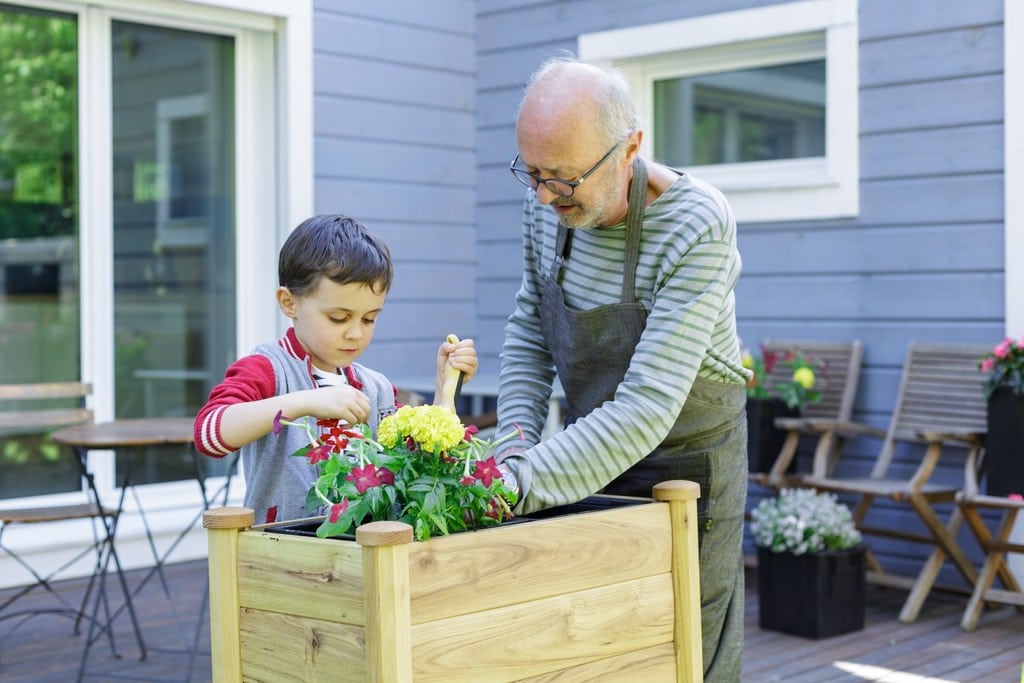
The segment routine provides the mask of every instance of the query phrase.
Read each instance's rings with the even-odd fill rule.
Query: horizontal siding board
[[[415,182],[471,187],[475,184],[471,173],[476,159],[471,148],[448,146],[420,146],[402,142],[367,141],[362,139],[327,139],[318,143],[315,155],[316,176],[411,183]]]
[[[925,2],[900,2],[897,12],[892,0],[858,0],[860,21],[859,34],[862,41],[866,41],[893,36],[947,30],[960,27],[1002,22],[1003,0],[975,0],[971,2],[960,0],[929,0]]]
[[[475,41],[471,33],[459,34],[420,25],[401,24],[393,21],[347,14],[327,14],[313,23],[314,41],[321,53],[362,58],[366,55],[373,55],[388,62],[446,71],[456,69],[471,74],[474,68]],[[436,6],[444,3],[430,3]]]
[[[317,135],[316,147],[327,137],[360,138],[439,146],[463,141],[460,146],[471,144],[474,134],[473,111],[447,111],[433,108],[413,107],[406,103],[390,103],[361,101],[349,98],[318,96],[314,102],[314,123]]]
[[[889,223],[929,224],[938,222],[1001,221],[1003,217],[1002,173],[995,174],[917,179],[905,179],[861,182],[861,220],[871,223]]]
[[[912,35],[864,43],[860,49],[860,81],[862,88],[917,81],[925,81],[1001,72],[1003,56],[1003,31],[1000,25],[972,26],[942,32]]]
[[[472,222],[473,188],[445,187],[405,184],[387,184],[354,179],[342,181],[321,178],[317,178],[315,186],[316,209],[318,213],[342,212],[357,217],[368,225],[377,220],[413,220],[427,214],[432,221],[445,222],[453,224],[468,224]],[[396,201],[396,197],[401,197],[401,201]]]
[[[821,315],[862,320],[890,320],[899,325],[902,321],[947,318],[967,320],[999,319],[1003,312],[1003,274],[965,273],[953,278],[941,273],[937,274],[821,276],[741,276],[736,288],[737,317],[790,317],[796,319],[814,319]]]
[[[475,97],[473,78],[461,73],[377,62],[367,59],[317,53],[314,57],[314,72],[317,77],[317,92],[376,101],[424,105],[446,110],[473,110]]]
[[[1002,172],[1004,142],[1001,125],[982,125],[902,131],[861,136],[861,178],[866,180],[904,176],[941,175]]]
[[[862,89],[860,95],[862,133],[884,132],[896,130],[1001,122],[1003,117],[1003,80],[1000,74]]]
[[[394,24],[410,26],[418,28],[429,28],[458,35],[473,35],[475,23],[475,2],[471,0],[447,0],[425,3],[418,0],[392,0],[381,2],[353,2],[334,0],[315,0],[314,6],[317,19],[334,15],[358,17]]]
[[[396,222],[388,220],[379,220],[367,225],[370,230],[381,236],[387,243],[396,267],[396,276],[404,276],[402,271],[406,262],[455,262],[459,263],[476,262],[476,246],[473,241],[475,233],[473,226],[465,224],[454,225],[429,222],[429,216],[419,216],[417,221],[405,222]]]
[[[856,226],[840,229],[803,229],[783,234],[740,230],[739,247],[743,262],[743,277],[783,272],[797,274],[832,273],[881,273],[904,272],[1001,270],[1003,255],[1003,225],[999,223],[981,223],[867,228]]]

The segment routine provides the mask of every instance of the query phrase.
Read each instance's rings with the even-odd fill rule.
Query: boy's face
[[[277,293],[279,305],[284,315],[291,318],[297,337],[317,368],[330,372],[349,365],[368,347],[372,339],[376,320],[382,309],[386,293],[378,293],[366,284],[358,283],[338,284],[327,278],[321,278],[311,295],[296,298],[287,288],[279,287]]]

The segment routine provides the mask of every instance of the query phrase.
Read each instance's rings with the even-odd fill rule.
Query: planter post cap
[[[367,523],[356,528],[356,541],[363,546],[385,546],[407,544],[413,541],[413,527],[402,522],[385,520]]]
[[[695,482],[687,480],[668,480],[655,485],[653,489],[653,499],[661,501],[686,500],[697,500],[700,496],[700,486]]]
[[[203,527],[207,529],[216,529],[247,528],[253,526],[255,519],[254,510],[248,508],[235,506],[226,506],[205,511],[202,516]]]

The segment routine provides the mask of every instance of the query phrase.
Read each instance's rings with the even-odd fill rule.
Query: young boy
[[[303,222],[289,235],[279,254],[279,286],[275,295],[280,309],[293,323],[283,339],[257,346],[251,354],[233,363],[194,420],[194,436],[197,449],[206,456],[221,457],[240,449],[247,487],[244,505],[255,510],[257,523],[309,517],[305,498],[318,473],[316,467],[292,454],[309,441],[303,430],[285,429],[273,434],[274,417],[280,411],[291,420],[305,416],[342,419],[350,424],[367,423],[375,434],[380,420],[396,410],[396,389],[385,376],[355,361],[369,345],[392,280],[393,268],[387,246],[354,219],[338,215],[318,215]],[[436,361],[437,377],[436,392],[440,394],[446,364],[463,372],[468,380],[477,370],[477,358],[472,339],[440,344]]]

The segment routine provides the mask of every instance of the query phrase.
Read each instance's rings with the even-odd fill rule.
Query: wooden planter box
[[[696,515],[697,483],[673,480],[654,487],[654,500],[592,497],[612,502],[605,509],[548,517],[412,543],[412,528],[399,522],[374,522],[358,528],[355,541],[274,534],[272,525],[252,528],[253,512],[244,508],[220,508],[204,513],[203,524],[209,531],[210,603],[213,680],[222,683],[246,680],[407,682],[412,681],[605,681],[610,680],[701,681],[702,669]]]

